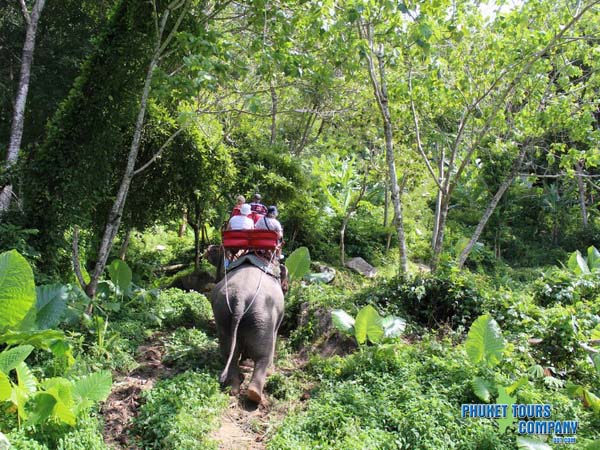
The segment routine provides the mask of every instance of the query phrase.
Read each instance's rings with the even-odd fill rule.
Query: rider
[[[240,208],[240,214],[232,216],[229,221],[226,230],[250,230],[255,228],[253,219],[249,216],[251,212],[251,208],[249,204],[243,203]]]
[[[263,217],[268,213],[267,209],[265,205],[261,203],[261,194],[255,193],[251,202],[250,205],[252,212],[252,217],[255,223]]]
[[[240,215],[240,209],[242,205],[246,202],[245,197],[241,195],[237,195],[236,198],[236,204],[233,209],[231,214],[231,218],[233,216]]]
[[[278,233],[278,237],[280,241],[283,239],[283,230],[282,226],[278,220],[277,221],[278,211],[275,205],[268,207],[267,214],[266,216],[261,218],[256,222],[255,227],[257,229],[276,231]]]

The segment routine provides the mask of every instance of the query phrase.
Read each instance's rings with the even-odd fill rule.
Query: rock
[[[336,272],[333,268],[320,264],[315,265],[316,272],[312,272],[304,276],[304,280],[309,283],[329,283],[335,278]]]
[[[193,290],[200,293],[204,292],[208,289],[214,287],[214,277],[206,272],[199,272],[185,275],[174,280],[170,287],[174,287],[187,291]]]
[[[376,276],[376,269],[368,263],[361,257],[356,257],[349,260],[345,263],[345,266],[356,272],[361,274],[369,278],[372,278]]]

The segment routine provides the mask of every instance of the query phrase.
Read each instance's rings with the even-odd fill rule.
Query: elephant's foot
[[[240,389],[241,385],[242,384],[244,379],[244,375],[242,374],[237,375],[239,376],[232,377],[231,382],[230,380],[231,392],[230,390],[231,395],[237,395],[240,393]]]
[[[262,404],[262,396],[260,392],[255,388],[257,387],[250,386],[247,391],[247,396],[249,400],[258,404]]]

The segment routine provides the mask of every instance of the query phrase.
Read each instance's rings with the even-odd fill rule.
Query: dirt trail
[[[130,442],[129,431],[132,419],[136,416],[136,412],[139,405],[139,399],[142,392],[152,388],[157,380],[170,375],[171,370],[162,364],[162,356],[164,352],[164,346],[162,340],[163,334],[157,333],[151,337],[146,344],[141,345],[138,349],[136,360],[140,365],[128,375],[117,377],[113,385],[113,390],[101,410],[105,423],[103,431],[104,442],[111,448],[132,450],[137,449],[136,445]]]

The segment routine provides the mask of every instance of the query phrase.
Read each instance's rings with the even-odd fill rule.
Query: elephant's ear
[[[289,280],[287,268],[285,265],[281,264],[280,267],[280,275],[281,287],[284,295],[286,295],[289,289]]]

